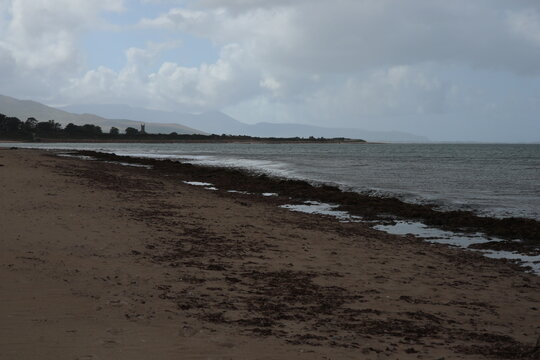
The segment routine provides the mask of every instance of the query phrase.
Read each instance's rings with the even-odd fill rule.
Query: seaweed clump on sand
[[[364,218],[374,220],[392,217],[419,220],[426,224],[450,230],[475,231],[480,231],[490,236],[495,236],[510,240],[518,239],[522,242],[506,241],[502,244],[496,245],[500,248],[505,246],[518,247],[529,253],[539,253],[540,243],[540,222],[533,219],[521,218],[495,218],[479,216],[470,211],[443,211],[436,209],[435,205],[406,203],[394,197],[378,197],[350,191],[343,191],[337,187],[326,185],[314,185],[302,180],[285,179],[233,168],[195,165],[179,161],[139,158],[92,151],[77,151],[78,155],[90,156],[99,160],[141,164],[152,166],[153,170],[165,174],[178,176],[179,180],[193,180],[209,182],[222,189],[231,189],[250,192],[274,192],[298,201],[314,200],[323,202],[339,204],[341,209]]]

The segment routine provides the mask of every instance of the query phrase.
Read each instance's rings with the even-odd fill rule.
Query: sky
[[[540,142],[540,0],[528,0],[254,0],[0,0],[0,94],[56,105],[113,103],[156,109],[196,113],[220,110],[246,123],[283,122],[335,127],[406,131],[441,141]]]

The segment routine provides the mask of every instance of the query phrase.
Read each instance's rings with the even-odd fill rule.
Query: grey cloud
[[[284,6],[296,6],[303,2],[309,2],[314,0],[274,0],[270,1],[266,0],[200,0],[196,2],[197,6],[205,8],[219,8],[226,9],[233,14],[237,14],[256,9],[269,9]]]
[[[250,44],[260,57],[278,65],[306,69],[316,72],[348,72],[373,67],[412,64],[427,62],[461,63],[469,66],[500,69],[523,73],[537,73],[540,69],[540,46],[534,46],[527,37],[512,30],[508,23],[508,17],[520,11],[536,12],[540,7],[537,3],[530,1],[478,0],[473,2],[466,0],[443,1],[437,0],[418,0],[400,1],[394,0],[280,1],[238,0],[234,1],[212,0],[202,0],[197,3],[203,9],[227,9],[231,12],[225,14],[214,10],[214,17],[209,16],[207,24],[190,24],[188,19],[182,18],[184,29],[197,32],[222,43],[243,41]],[[265,32],[265,22],[274,23],[275,27]],[[265,16],[266,21],[260,22],[251,21]],[[281,31],[280,26],[287,25],[287,32]]]
[[[50,10],[45,12],[19,5],[31,5],[33,0],[0,0],[0,10],[10,4],[14,17],[0,15],[0,75],[9,75],[19,92],[48,94],[63,102],[117,102],[174,110],[200,111],[225,108],[244,120],[291,121],[363,127],[377,126],[407,130],[407,126],[420,125],[434,134],[431,118],[451,119],[456,128],[467,121],[483,123],[495,114],[509,114],[530,101],[530,91],[519,89],[511,101],[492,92],[491,87],[503,87],[508,78],[522,86],[529,78],[536,79],[540,71],[540,2],[533,0],[406,0],[197,0],[139,0],[177,6],[155,18],[142,19],[138,25],[138,31],[149,27],[167,29],[168,33],[206,38],[220,50],[218,60],[189,67],[173,58],[158,64],[160,49],[168,47],[167,42],[127,50],[125,67],[115,71],[105,66],[84,70],[79,40],[84,29],[98,26],[97,15],[102,10],[113,11],[121,8],[122,0],[42,0]],[[525,106],[524,118],[530,119],[534,109]],[[0,85],[0,91],[7,92],[8,85]]]
[[[535,76],[540,68],[540,48],[535,42],[534,16],[539,10],[533,1],[482,0],[472,1],[408,0],[271,1],[245,0],[200,0],[187,7],[176,8],[156,18],[142,21],[141,26],[162,27],[205,37],[223,48],[234,46],[236,56],[223,56],[214,64],[191,68],[185,68],[178,64],[168,64],[166,76],[152,75],[151,88],[158,89],[154,96],[183,109],[206,109],[223,106],[243,120],[253,121],[304,121],[321,124],[335,121],[347,126],[391,126],[403,128],[398,119],[408,118],[409,124],[423,124],[427,129],[435,125],[424,119],[430,116],[453,118],[457,125],[459,117],[449,117],[450,113],[478,113],[475,109],[488,109],[481,116],[493,116],[494,110],[489,110],[493,94],[478,96],[487,84],[463,84],[462,78],[468,76],[468,71],[493,72],[491,83],[501,84],[500,73],[515,73],[518,77]],[[379,119],[376,125],[369,119]]]

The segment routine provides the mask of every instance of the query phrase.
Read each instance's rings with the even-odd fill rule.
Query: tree
[[[65,131],[68,135],[74,135],[81,132],[81,127],[73,124],[74,123],[69,123],[65,128],[64,132]]]
[[[38,123],[38,120],[33,117],[29,117],[25,122],[24,126],[26,130],[30,131],[34,131],[35,130]]]
[[[135,136],[139,134],[139,130],[136,129],[132,127],[129,127],[125,129],[125,132],[127,136]]]
[[[62,130],[62,125],[54,120],[49,120],[50,124],[51,123],[53,130],[53,131],[57,132]]]
[[[115,127],[111,127],[109,133],[110,135],[117,136],[120,134],[119,129]]]
[[[102,134],[102,130],[100,126],[90,124],[86,124],[82,126],[82,130],[84,134],[85,135],[91,137],[98,136]]]
[[[0,130],[8,134],[9,135],[13,135],[17,134],[20,130],[23,124],[18,118],[14,117],[7,117],[5,116],[1,119],[0,124]]]
[[[50,120],[46,122],[39,122],[36,124],[36,128],[38,132],[43,133],[48,133],[57,132],[61,130],[61,124],[58,123],[53,120]]]

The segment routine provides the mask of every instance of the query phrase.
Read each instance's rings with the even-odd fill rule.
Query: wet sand
[[[329,217],[296,213],[277,207],[285,199],[227,192],[224,187],[214,192],[182,182],[202,180],[144,168],[58,157],[43,151],[0,149],[0,359],[419,359],[539,359],[540,277],[525,273],[513,264],[442,245],[426,243],[411,237],[392,236],[372,229],[360,223],[341,223]]]
[[[345,190],[326,184],[312,184],[303,180],[274,177],[237,168],[212,166],[201,166],[172,160],[121,156],[109,153],[81,150],[72,152],[73,156],[89,157],[103,161],[119,162],[136,166],[153,167],[158,173],[190,179],[195,178],[201,181],[209,182],[221,188],[230,188],[255,193],[273,192],[278,193],[300,204],[314,200],[326,203],[333,203],[339,205],[338,209],[367,220],[387,221],[391,219],[406,219],[420,221],[428,225],[456,231],[482,232],[489,236],[495,236],[506,240],[500,244],[511,251],[518,249],[523,253],[540,255],[540,222],[534,219],[513,217],[509,218],[499,218],[480,216],[471,211],[446,211],[438,209],[437,205],[408,203],[394,197],[382,197]]]

